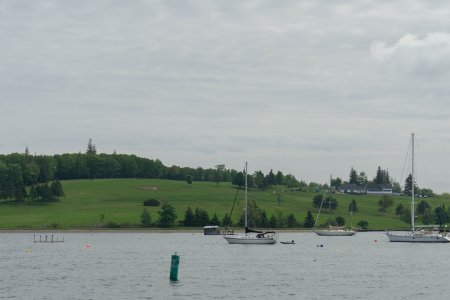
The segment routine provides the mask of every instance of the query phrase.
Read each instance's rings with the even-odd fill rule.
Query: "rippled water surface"
[[[383,233],[359,233],[352,237],[319,237],[312,233],[280,233],[280,240],[296,240],[296,245],[230,245],[220,236],[205,236],[199,233],[66,233],[54,234],[65,238],[65,243],[33,243],[33,233],[0,233],[0,299],[323,299],[327,298],[346,299],[448,299],[450,295],[450,244],[423,244],[389,243]],[[180,255],[179,281],[174,283],[169,282],[170,260],[174,251]],[[34,233],[38,236],[46,234]]]

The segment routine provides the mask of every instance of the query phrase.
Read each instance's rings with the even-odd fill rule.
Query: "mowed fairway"
[[[71,180],[62,182],[66,196],[56,202],[45,204],[40,204],[4,202],[0,204],[0,228],[7,229],[32,229],[55,228],[67,229],[86,228],[96,228],[100,223],[102,214],[104,216],[103,223],[113,222],[123,227],[139,227],[142,210],[146,208],[150,211],[153,223],[157,220],[159,207],[143,207],[143,201],[152,198],[168,203],[177,209],[178,221],[183,220],[186,209],[190,206],[194,211],[196,207],[206,210],[211,218],[215,212],[221,221],[225,214],[230,212],[237,189],[229,183],[223,183],[217,184],[209,182],[195,182],[191,185],[181,181],[138,179],[97,179],[95,180]],[[369,221],[369,229],[375,230],[392,229],[406,229],[410,226],[395,216],[395,208],[400,202],[405,207],[410,207],[410,199],[406,197],[394,197],[394,205],[384,214],[379,213],[377,204],[381,196],[358,196],[334,194],[338,201],[338,207],[331,217],[341,216],[345,218],[346,225],[355,224],[361,220]],[[312,207],[312,199],[317,194],[292,191],[279,186],[262,191],[254,190],[249,190],[249,199],[256,201],[258,207],[266,211],[268,218],[272,215],[278,217],[293,213],[298,222],[303,222],[309,209],[316,219],[317,209]],[[236,206],[233,213],[233,220],[236,224],[242,212],[244,201],[244,193],[242,189],[238,195]],[[347,211],[352,198],[356,200],[359,211],[351,218]],[[449,201],[428,198],[427,201],[433,208]],[[319,223],[325,223],[328,217],[326,209],[320,216]],[[281,195],[281,204],[277,200],[277,192]]]

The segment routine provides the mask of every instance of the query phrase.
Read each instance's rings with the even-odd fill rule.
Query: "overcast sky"
[[[403,184],[406,174],[403,168],[411,132],[415,132],[417,140],[417,185],[441,192],[450,192],[450,6],[447,1],[200,1],[15,1],[0,0],[0,153],[23,152],[28,145],[31,153],[48,154],[84,152],[90,137],[102,153],[126,153],[161,160],[164,164],[208,168],[220,164],[240,171],[248,160],[250,173],[259,170],[267,173],[271,169],[293,174],[297,179],[325,183],[331,174],[347,180],[350,168],[366,172],[372,180],[378,166],[388,170],[392,177]]]

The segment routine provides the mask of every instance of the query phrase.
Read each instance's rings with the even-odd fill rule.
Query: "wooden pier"
[[[59,243],[64,242],[64,235],[61,240],[57,235],[56,237],[53,235],[44,235],[46,236],[39,235],[39,239],[36,238],[36,235],[34,235],[34,243]]]

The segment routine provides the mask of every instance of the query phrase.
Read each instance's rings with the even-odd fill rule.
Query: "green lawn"
[[[98,179],[96,180],[71,180],[62,182],[66,196],[62,198],[57,202],[46,204],[15,203],[7,202],[0,203],[0,228],[4,229],[27,228],[39,229],[44,228],[93,228],[100,222],[100,216],[104,214],[104,222],[113,222],[119,224],[135,225],[140,223],[140,215],[144,207],[142,201],[152,198],[171,204],[177,210],[178,220],[182,220],[186,209],[189,205],[193,210],[197,207],[207,210],[211,218],[216,212],[220,220],[230,211],[236,191],[231,184],[227,183],[216,184],[212,183],[195,182],[191,185],[181,181],[156,180],[144,179]],[[377,212],[377,203],[381,196],[361,196],[341,195],[337,194],[338,207],[332,218],[339,215],[345,218],[346,224],[350,225],[351,218],[347,211],[349,203],[354,198],[357,203],[359,212],[355,213],[352,219],[354,225],[360,220],[365,220],[369,222],[369,229],[382,230],[386,228],[395,229],[408,229],[409,225],[399,220],[395,213],[395,208],[400,202],[405,207],[409,207],[410,199],[406,197],[394,197],[394,204],[385,215]],[[282,194],[282,203],[278,205],[277,198],[272,189],[264,191],[249,191],[249,199],[254,199],[259,207],[265,210],[268,216],[293,213],[299,222],[304,220],[309,209],[316,219],[317,210],[312,208],[312,200],[315,194],[284,190],[280,187],[276,187],[277,191]],[[242,211],[244,193],[240,192],[233,216],[234,223],[236,223]],[[444,200],[428,198],[428,202],[433,208],[449,201]],[[159,207],[147,207],[150,212],[153,221],[157,220]],[[328,216],[324,213],[320,217],[319,223],[325,223]]]

